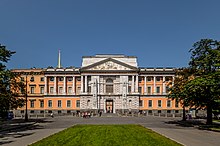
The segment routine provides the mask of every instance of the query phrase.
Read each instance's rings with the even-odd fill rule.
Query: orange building
[[[28,102],[27,100],[28,114],[30,116],[43,116],[51,114],[49,113],[60,114],[75,114],[78,112],[87,111],[92,112],[95,114],[101,111],[104,113],[116,113],[120,114],[127,113],[135,113],[142,112],[146,114],[157,115],[181,115],[181,107],[178,102],[169,100],[166,96],[168,87],[168,83],[173,82],[175,73],[173,68],[139,68],[137,62],[137,57],[133,56],[117,55],[96,55],[94,56],[84,56],[82,59],[82,66],[78,68],[72,67],[62,68],[60,62],[60,56],[57,68],[50,67],[43,69],[38,69],[34,68],[30,69],[14,69],[13,72],[20,74],[21,80],[25,82],[27,79]],[[20,116],[25,114],[25,107],[15,110],[15,115]]]

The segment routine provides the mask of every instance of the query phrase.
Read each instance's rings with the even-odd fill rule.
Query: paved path
[[[167,124],[173,120],[178,120],[171,118],[153,117],[149,116],[147,117],[95,117],[88,119],[79,118],[73,117],[62,117],[48,118],[43,122],[37,123],[28,129],[22,129],[16,132],[6,132],[0,133],[0,145],[9,146],[24,146],[39,140],[52,134],[62,130],[73,125],[78,124],[140,124],[170,138],[183,144],[189,146],[216,146],[220,145],[220,133],[203,130],[197,130],[196,128],[188,127],[184,127],[178,126],[174,124]]]

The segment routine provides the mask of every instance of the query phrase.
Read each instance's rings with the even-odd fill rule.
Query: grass
[[[181,145],[177,143],[154,132],[139,125],[77,125],[50,136],[35,143],[30,146],[179,146]]]

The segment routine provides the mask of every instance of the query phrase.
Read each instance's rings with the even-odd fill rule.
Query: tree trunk
[[[183,114],[182,121],[186,121],[186,113],[185,106],[183,106]]]
[[[207,104],[207,119],[206,123],[207,125],[211,125],[212,123],[212,106],[209,104]]]

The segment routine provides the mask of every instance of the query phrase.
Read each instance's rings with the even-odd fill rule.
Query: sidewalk
[[[25,122],[24,119],[14,119],[12,120],[1,121],[0,124],[0,134],[3,132],[16,130],[17,129],[25,128],[29,127],[42,120],[43,119],[29,119],[28,122]]]

